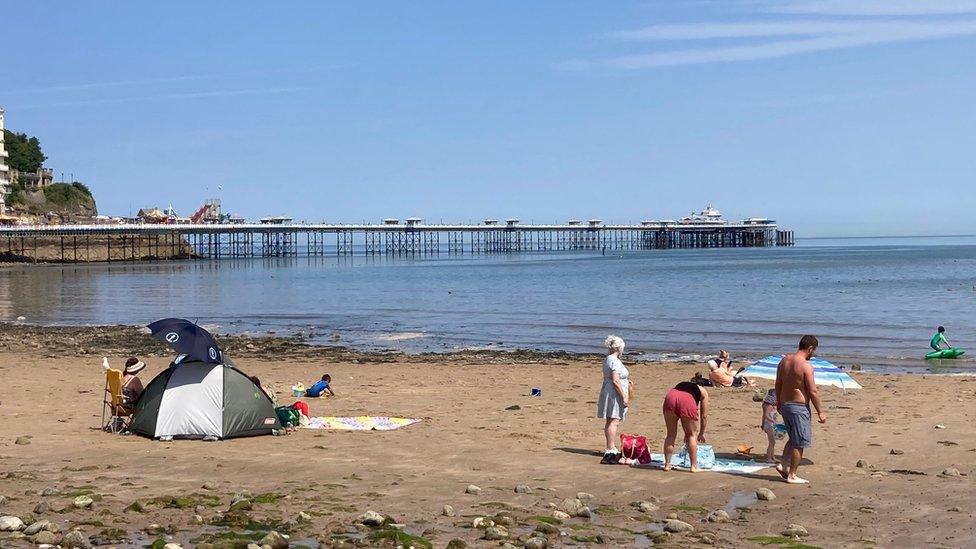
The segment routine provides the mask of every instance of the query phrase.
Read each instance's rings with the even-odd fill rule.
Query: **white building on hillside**
[[[7,164],[7,160],[8,154],[5,150],[4,145],[4,110],[0,106],[0,214],[6,213],[6,198],[9,191],[9,172]]]

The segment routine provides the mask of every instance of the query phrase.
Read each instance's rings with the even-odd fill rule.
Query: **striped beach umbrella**
[[[861,385],[853,379],[850,375],[828,361],[813,357],[810,362],[814,369],[814,380],[817,385],[827,385],[837,387],[845,390],[850,389],[862,389]],[[784,355],[776,355],[764,358],[742,369],[736,376],[745,376],[775,380],[778,366]]]

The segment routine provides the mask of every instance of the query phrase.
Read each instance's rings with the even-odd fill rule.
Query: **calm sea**
[[[563,253],[453,257],[446,254],[425,259],[351,258],[301,258],[54,266],[17,266],[0,269],[0,320],[14,321],[19,315],[36,324],[143,324],[167,316],[187,317],[228,332],[283,335],[301,331],[320,341],[357,347],[422,352],[477,348],[502,349],[520,348],[597,352],[607,333],[618,333],[628,342],[628,351],[646,358],[698,358],[726,347],[744,359],[792,350],[800,334],[813,333],[821,339],[821,356],[841,364],[904,371],[974,371],[976,360],[923,361],[934,327],[945,324],[952,344],[976,350],[976,237],[871,239],[806,239],[793,248],[677,250],[597,254]]]

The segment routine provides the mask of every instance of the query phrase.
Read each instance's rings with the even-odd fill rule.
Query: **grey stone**
[[[81,531],[73,530],[65,535],[62,541],[62,546],[68,549],[89,549],[91,546],[88,540]]]
[[[675,519],[666,519],[664,526],[664,531],[666,532],[677,533],[690,532],[694,531],[694,527],[690,523]]]
[[[76,508],[80,509],[87,508],[91,507],[94,501],[92,498],[86,495],[75,497],[71,504]]]
[[[856,467],[859,468],[868,468],[870,467],[869,463],[866,460],[860,459],[856,461]]]
[[[17,437],[15,440],[15,444],[18,445],[29,445],[31,442],[31,437],[29,436],[20,436],[22,437]]]
[[[467,494],[469,494],[476,495],[481,493],[482,489],[476,485],[472,484],[471,484],[466,487],[465,492]]]
[[[535,529],[535,533],[536,532],[547,535],[554,535],[558,536],[560,533],[560,529],[555,525],[545,522],[540,522]]]
[[[553,519],[554,518],[555,518],[559,520],[567,520],[572,517],[567,513],[564,512],[557,509],[552,512]]]
[[[652,513],[657,511],[660,507],[649,501],[644,500],[636,502],[631,505],[638,510],[643,513]]]
[[[46,531],[50,530],[51,522],[47,520],[40,520],[23,529],[25,535],[32,536],[42,531]]]
[[[708,545],[714,545],[717,540],[717,536],[712,532],[702,532],[697,534],[698,541],[703,544]]]
[[[655,545],[662,545],[668,543],[673,537],[671,533],[667,532],[657,532],[649,534],[652,540]]]
[[[34,544],[41,545],[56,545],[61,542],[62,538],[59,534],[50,531],[42,530],[33,536],[32,540]]]
[[[472,521],[472,527],[476,529],[484,529],[495,525],[494,521],[486,517],[475,517]]]
[[[168,543],[163,546],[163,549],[182,549],[181,545],[177,543]]]
[[[287,549],[289,545],[289,539],[276,531],[271,531],[261,539],[259,543],[263,546],[269,546],[273,549]]]
[[[784,536],[799,538],[808,536],[809,534],[806,528],[801,525],[797,524],[789,524],[785,530],[780,533]]]
[[[726,511],[722,509],[718,509],[710,513],[706,518],[708,522],[713,522],[722,523],[730,521],[730,516]]]
[[[943,470],[940,476],[947,477],[958,477],[961,475],[959,470],[955,468],[950,467]]]
[[[58,488],[48,487],[43,489],[40,495],[44,497],[60,496],[62,492]]]
[[[442,509],[442,515],[446,517],[454,517],[456,514],[455,509],[450,505],[444,505]]]
[[[463,540],[458,538],[454,538],[449,541],[446,547],[448,549],[464,549],[467,547],[467,543]]]
[[[490,541],[496,541],[508,539],[509,535],[508,530],[501,526],[494,526],[486,528],[483,539]]]
[[[211,482],[206,482],[202,485],[202,489],[209,490],[215,490],[217,489],[217,485],[215,483]]]
[[[250,543],[247,545],[247,549],[261,549],[263,548],[259,545],[255,543]]]
[[[306,522],[311,522],[313,518],[312,515],[304,511],[300,511],[297,516],[297,521],[305,523]]]
[[[549,547],[549,543],[547,539],[543,537],[531,537],[525,541],[523,545],[525,549],[546,549]]]
[[[903,455],[904,453],[904,451],[900,449],[892,448],[889,453],[892,455]]]
[[[5,496],[0,495],[0,505],[4,505],[8,502],[8,498]]]
[[[674,512],[670,513],[665,517],[668,519],[678,519],[678,514]]]
[[[47,514],[50,510],[50,506],[46,502],[42,501],[35,506],[33,511],[36,515],[40,515]]]
[[[755,493],[758,500],[765,501],[771,501],[775,500],[776,496],[773,491],[765,487],[761,487],[756,490]]]
[[[381,526],[385,523],[385,518],[380,514],[371,510],[367,510],[366,512],[359,516],[357,520],[364,525],[375,528]]]
[[[557,509],[569,515],[570,516],[588,518],[590,515],[590,509],[584,505],[580,499],[574,498],[566,498],[558,505]]]
[[[13,532],[22,530],[25,526],[23,522],[20,518],[13,516],[2,516],[0,519],[0,531],[4,531]]]
[[[205,521],[202,515],[196,514],[193,517],[193,522],[198,525],[204,524]]]
[[[529,485],[523,484],[519,484],[514,488],[515,493],[524,494],[532,494],[532,489]]]
[[[592,500],[595,499],[595,496],[589,493],[585,492],[579,492],[576,494],[576,498],[582,501]]]
[[[518,405],[511,405],[513,406],[506,407],[505,410],[510,411],[516,411],[521,410],[521,407]]]

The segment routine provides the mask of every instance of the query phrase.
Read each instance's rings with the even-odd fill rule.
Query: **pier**
[[[779,229],[770,221],[707,225],[672,222],[645,222],[635,225],[606,225],[597,220],[556,225],[524,225],[515,220],[499,223],[489,219],[483,224],[425,224],[414,218],[402,224],[393,219],[379,224],[296,224],[292,223],[49,225],[0,227],[0,261],[64,262],[117,261],[313,256],[414,256],[575,251],[657,250],[666,249],[790,246],[794,244],[793,232]]]

